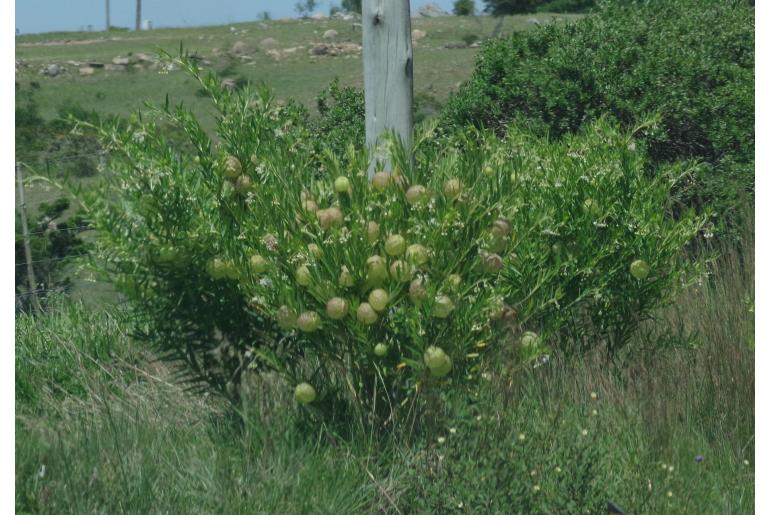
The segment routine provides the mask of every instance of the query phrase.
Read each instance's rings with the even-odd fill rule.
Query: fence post
[[[29,294],[32,298],[32,302],[35,309],[39,312],[41,308],[38,300],[36,291],[37,287],[32,261],[32,257],[26,211],[26,206],[23,181],[23,175],[21,163],[16,162],[16,175],[19,199],[19,209],[22,227],[28,280],[30,288]]]
[[[384,150],[380,147],[379,140],[384,131],[393,130],[401,138],[407,149],[411,149],[413,124],[413,64],[410,11],[409,0],[363,0],[362,9],[363,54],[366,128],[366,144],[375,155],[369,166],[369,178],[373,176],[377,161],[385,161],[386,170],[391,168]]]

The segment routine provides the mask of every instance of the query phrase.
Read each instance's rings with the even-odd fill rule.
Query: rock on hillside
[[[434,3],[430,3],[420,7],[417,11],[412,13],[412,17],[436,17],[449,16],[450,14]]]
[[[251,56],[258,52],[256,48],[242,41],[238,41],[231,48],[229,53],[236,56]]]

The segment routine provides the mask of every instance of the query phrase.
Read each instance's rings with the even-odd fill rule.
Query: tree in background
[[[453,14],[457,16],[470,16],[474,15],[475,11],[475,0],[456,0],[454,4],[453,10]]]
[[[303,2],[297,2],[295,5],[295,9],[301,17],[306,17],[310,15],[314,11],[317,6],[317,0],[306,0]]]
[[[485,11],[495,16],[500,16],[533,12],[538,4],[543,3],[536,0],[485,0]]]
[[[351,12],[355,12],[360,14],[362,11],[362,0],[342,0],[341,6],[345,10]]]

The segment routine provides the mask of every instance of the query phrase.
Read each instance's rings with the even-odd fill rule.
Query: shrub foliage
[[[344,156],[328,147],[322,153],[300,110],[275,105],[267,91],[227,91],[213,75],[203,76],[191,60],[179,61],[202,83],[218,110],[216,144],[209,138],[189,111],[167,105],[150,117],[99,127],[103,142],[113,151],[113,167],[98,195],[89,200],[102,266],[131,300],[142,321],[141,332],[176,359],[186,360],[195,376],[236,397],[241,376],[253,368],[272,368],[297,388],[297,399],[320,415],[341,404],[364,409],[380,421],[397,421],[401,407],[411,408],[424,390],[474,377],[488,349],[507,344],[523,363],[553,350],[575,353],[602,343],[612,356],[623,348],[634,328],[692,277],[693,268],[678,256],[702,222],[689,212],[676,222],[664,210],[677,166],[650,179],[644,172],[644,148],[605,119],[560,142],[551,142],[512,128],[503,140],[489,132],[470,129],[437,145],[430,126],[417,136],[413,160],[394,138],[390,145],[393,167],[367,179],[368,152],[348,147]],[[194,155],[176,150],[158,129],[158,120],[177,125],[188,135]],[[641,275],[630,265],[636,260],[644,261]]]
[[[754,10],[743,1],[679,0],[662,2],[614,2],[603,4],[597,13],[569,25],[549,25],[488,43],[480,55],[472,78],[448,104],[443,117],[444,125],[462,126],[469,123],[503,132],[508,124],[518,119],[554,136],[572,132],[603,115],[609,114],[629,126],[653,112],[661,114],[660,130],[647,135],[651,165],[688,158],[706,162],[693,177],[681,183],[678,191],[691,206],[714,204],[721,227],[732,227],[737,207],[753,195],[754,125]]]

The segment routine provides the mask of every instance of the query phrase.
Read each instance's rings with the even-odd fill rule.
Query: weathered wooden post
[[[369,178],[373,176],[377,161],[385,161],[386,170],[390,169],[385,150],[379,145],[382,134],[392,129],[403,141],[407,148],[411,147],[412,141],[413,119],[412,107],[413,101],[413,64],[410,11],[409,0],[363,0],[362,9],[363,47],[366,131],[366,141],[374,156],[369,168]]]
[[[37,290],[38,286],[35,278],[31,250],[29,233],[26,214],[26,206],[23,175],[21,163],[16,162],[16,175],[19,200],[19,212],[22,226],[24,247],[29,287],[29,294],[31,297],[32,304],[36,311],[42,311],[37,297]]]

